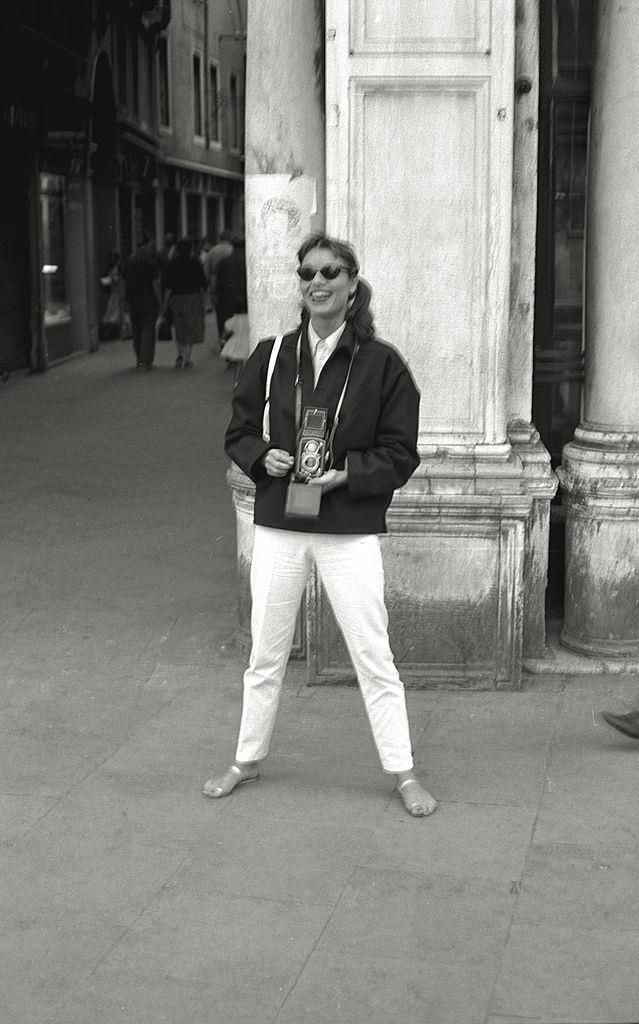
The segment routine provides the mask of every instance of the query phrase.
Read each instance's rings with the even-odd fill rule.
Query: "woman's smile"
[[[319,289],[311,289],[310,294],[311,299],[315,302],[322,303],[331,298],[332,294],[330,291]]]

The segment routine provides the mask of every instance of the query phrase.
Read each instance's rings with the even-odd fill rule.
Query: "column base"
[[[390,639],[397,665],[406,687],[421,688],[443,686],[473,689],[516,688],[520,685],[524,618],[524,573],[526,530],[532,511],[532,498],[526,493],[521,461],[512,455],[493,464],[482,458],[444,456],[427,459],[406,487],[397,492],[387,518],[389,533],[382,538]],[[309,683],[330,684],[355,681],[348,654],[323,590],[316,581],[309,593],[308,621]]]
[[[508,424],[508,434],[514,453],[520,458],[524,472],[526,492],[532,497],[532,512],[526,526],[524,566],[523,658],[543,658],[546,643],[546,616],[545,611],[548,568],[550,521],[550,503],[557,490],[558,481],[551,467],[550,455],[540,440],[540,436],[533,424],[525,421],[513,420]]]
[[[566,505],[566,586],[564,627],[560,641],[568,649],[590,657],[638,658],[639,651],[639,433],[610,431],[593,425],[582,425],[576,432],[575,441],[565,447],[562,467],[558,471]]]

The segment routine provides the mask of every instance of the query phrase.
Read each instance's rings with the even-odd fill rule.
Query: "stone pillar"
[[[263,337],[291,327],[299,318],[299,295],[295,275],[295,250],[310,231],[324,228],[325,155],[323,51],[323,0],[282,0],[278,4],[249,3],[247,42],[246,122],[246,173],[245,182],[248,301],[251,349]]]
[[[600,0],[598,7],[597,46],[594,65],[591,119],[586,248],[586,386],[584,416],[573,442],[566,446],[559,474],[567,506],[565,619],[562,640],[565,646],[585,654],[612,657],[636,657],[639,653],[639,348],[637,341],[639,302],[636,279],[636,246],[639,235],[639,139],[636,128],[636,90],[633,85],[639,60],[639,5]]]
[[[250,341],[252,350],[261,338],[292,328],[299,321],[299,293],[295,273],[295,252],[308,232],[324,228],[325,156],[323,52],[324,0],[282,0],[278,4],[251,3],[247,12],[246,165],[245,188],[247,280]],[[253,484],[233,465],[228,476],[236,512],[238,564],[240,637],[245,638],[249,630],[249,577],[253,530]],[[302,652],[303,646],[299,625],[293,652]]]

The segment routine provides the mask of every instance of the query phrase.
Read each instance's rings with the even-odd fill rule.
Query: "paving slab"
[[[4,1024],[42,1024],[70,997],[77,985],[82,983],[125,933],[126,929],[111,919],[45,902],[38,905],[2,906],[2,928],[0,932],[0,1018]]]
[[[639,988],[636,966],[639,961],[639,932],[618,931],[614,929],[537,926],[526,924],[515,924],[511,930],[491,1003],[491,1023],[512,1017],[518,1021],[550,1022],[560,1024],[631,1024],[639,1019]]]
[[[463,969],[439,956],[434,944],[431,957],[352,955],[322,951],[313,953],[278,1015],[274,1019],[274,1024],[393,1024],[399,1020],[404,1024],[474,1024],[485,1019],[496,965],[483,959],[478,963],[470,961]]]
[[[409,864],[406,871],[385,871],[358,867],[348,880],[338,904],[318,944],[318,949],[358,957],[368,954],[381,957],[441,960],[460,965],[485,961],[497,962],[506,940],[516,902],[512,885],[505,881],[496,882],[482,879],[465,879],[432,873],[426,876],[411,872]]]
[[[442,802],[434,816],[424,819],[410,819],[397,799],[388,805],[384,822],[376,829],[360,862],[361,866],[373,869],[402,870],[423,876],[446,875],[458,878],[506,880],[509,885],[520,879],[535,819],[535,810],[525,808],[463,803]]]
[[[114,991],[124,994],[151,980],[190,982],[194,988],[203,982],[212,995],[212,1004],[219,1020],[244,1020],[259,1007],[258,1019],[273,1019],[287,993],[292,987],[324,926],[328,910],[322,906],[268,899],[229,896],[208,892],[185,893],[167,888],[135,923],[100,965],[94,976],[97,981],[106,974]]]
[[[560,844],[549,846],[535,844],[530,847],[518,896],[514,919],[517,924],[552,927],[637,932],[639,928],[639,858],[635,849],[612,846],[607,850]]]

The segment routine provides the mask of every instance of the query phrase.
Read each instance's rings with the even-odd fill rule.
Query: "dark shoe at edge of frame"
[[[174,365],[177,370],[183,366],[183,358],[182,356],[178,356],[175,361]]]
[[[634,710],[626,714],[616,714],[609,712],[601,712],[601,718],[605,722],[619,732],[634,739],[639,739],[639,710]]]

